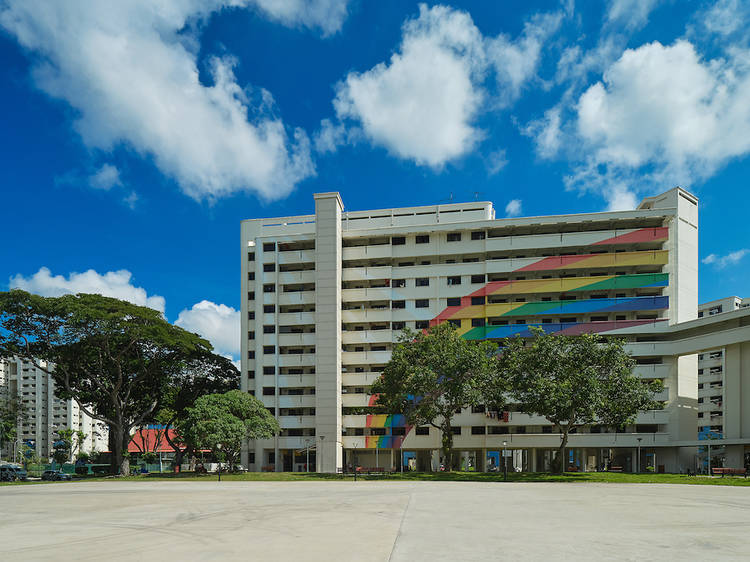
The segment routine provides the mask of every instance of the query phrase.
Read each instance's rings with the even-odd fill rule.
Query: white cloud
[[[705,62],[701,60],[690,43],[680,40],[667,48],[656,41],[634,50],[629,49],[605,72],[603,80],[590,87],[580,98],[578,104],[578,133],[591,151],[597,163],[615,167],[634,168],[648,165],[656,168],[656,174],[673,179],[670,183],[689,184],[709,176],[729,158],[746,154],[750,149],[750,103],[750,75],[746,61],[721,59]]]
[[[520,37],[514,40],[507,36],[502,34],[495,38],[487,40],[486,50],[488,59],[494,67],[499,87],[499,105],[508,105],[518,97],[523,86],[536,76],[541,57],[542,48],[546,40],[559,28],[563,18],[562,13],[557,13],[536,15],[524,25],[524,30]]]
[[[716,268],[721,269],[731,265],[735,265],[746,255],[750,253],[750,249],[741,249],[722,256],[718,256],[715,254],[710,254],[701,260],[702,263],[708,265],[714,265]]]
[[[606,18],[607,23],[615,25],[620,25],[630,29],[638,28],[644,26],[648,21],[648,17],[658,2],[658,0],[613,0],[610,5]]]
[[[340,30],[347,15],[347,8],[348,0],[254,0],[255,4],[271,18],[289,26],[305,26],[311,28],[318,28],[326,35],[330,35]]]
[[[520,131],[527,136],[534,138],[537,154],[543,158],[552,158],[557,154],[561,146],[562,135],[561,126],[561,107],[557,106],[546,111],[543,118],[531,121]]]
[[[489,176],[495,175],[505,168],[508,163],[507,153],[505,149],[500,149],[488,154],[485,163],[487,168],[487,172]]]
[[[705,28],[710,32],[722,36],[729,36],[739,31],[746,31],[747,27],[747,23],[750,18],[750,6],[746,1],[734,0],[719,0],[705,11],[699,12],[696,16]]]
[[[352,71],[338,86],[334,106],[339,121],[358,123],[364,136],[373,144],[383,147],[397,157],[414,161],[418,164],[437,168],[470,152],[485,136],[476,122],[480,113],[492,107],[506,107],[518,97],[523,87],[536,76],[544,41],[559,28],[562,17],[559,13],[534,16],[524,27],[523,33],[515,40],[503,34],[493,38],[482,35],[468,13],[440,5],[429,8],[421,3],[418,17],[404,22],[401,45],[389,60],[361,73]],[[345,142],[340,129],[325,124],[318,137],[321,149],[328,150]],[[491,75],[497,79],[497,92],[490,95],[484,85]]]
[[[230,57],[208,59],[207,63],[213,83],[205,86],[199,79],[196,32],[199,23],[223,8],[247,6],[251,0],[212,0],[205,2],[166,0],[155,2],[136,0],[125,2],[97,0],[8,0],[0,10],[0,25],[34,55],[33,76],[36,85],[51,96],[65,100],[79,112],[74,126],[87,146],[107,151],[122,144],[151,157],[164,173],[175,178],[185,192],[196,199],[213,198],[248,189],[269,200],[286,196],[298,182],[315,173],[305,132],[297,128],[290,140],[283,122],[266,110],[272,98],[268,92],[260,91],[261,103],[252,104],[250,94],[237,83],[233,71],[236,62]],[[302,2],[289,0],[283,3],[258,2],[260,9],[283,22],[316,26],[332,32],[338,20],[325,23],[320,18],[339,3],[333,2]]]
[[[505,208],[506,217],[511,218],[509,217],[514,217],[519,216],[522,212],[522,201],[519,199],[514,199],[509,201]]]
[[[338,87],[334,105],[339,119],[353,119],[360,122],[365,134],[373,143],[384,147],[400,158],[415,160],[419,164],[437,167],[470,151],[483,134],[472,124],[484,95],[477,83],[483,70],[482,37],[468,14],[439,5],[430,9],[421,4],[419,17],[404,23],[402,42],[399,51],[393,55],[388,63],[382,63],[363,73],[351,72]]]
[[[123,202],[127,206],[132,210],[134,209],[139,199],[139,197],[136,192],[132,191],[130,194],[123,198]]]
[[[216,304],[210,301],[204,300],[194,305],[191,309],[185,309],[180,312],[175,324],[191,332],[197,333],[211,342],[217,353],[237,357],[240,353],[240,311],[222,304]]]
[[[93,174],[89,178],[88,183],[93,188],[103,190],[108,190],[115,186],[119,186],[122,185],[118,168],[110,164],[104,164]]]
[[[29,277],[18,274],[10,278],[10,288],[16,288],[44,296],[60,296],[66,294],[88,293],[95,294],[121,299],[137,305],[150,307],[163,313],[165,309],[165,298],[158,295],[148,295],[146,290],[131,283],[132,273],[127,270],[112,271],[101,274],[92,269],[81,273],[71,273],[67,278],[62,275],[53,276],[47,267],[41,267],[38,272]]]

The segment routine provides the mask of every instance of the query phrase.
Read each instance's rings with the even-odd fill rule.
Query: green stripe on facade
[[[639,288],[659,283],[668,284],[668,274],[664,273],[655,273],[653,274],[640,274],[622,275],[596,282],[574,289],[570,289],[571,292],[576,291]]]

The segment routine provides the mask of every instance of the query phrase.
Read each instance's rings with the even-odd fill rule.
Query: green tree
[[[214,394],[202,396],[196,400],[194,405],[188,408],[185,418],[179,421],[179,432],[194,449],[209,449],[217,457],[221,454],[229,463],[231,469],[237,461],[243,443],[248,439],[265,439],[273,437],[281,430],[277,421],[257,398],[239,390],[234,390],[221,394]]]
[[[231,360],[218,356],[207,360],[201,356],[185,363],[179,384],[170,385],[165,394],[161,408],[156,414],[153,421],[165,427],[164,437],[175,452],[174,465],[179,466],[185,456],[190,456],[194,450],[189,442],[179,433],[187,416],[188,409],[202,396],[212,394],[221,394],[240,387],[240,374]],[[175,430],[174,438],[169,432],[170,428]]]
[[[17,438],[17,430],[18,426],[26,417],[26,412],[20,397],[12,394],[3,388],[0,388],[0,458],[2,458],[2,452],[4,448],[14,443]]]
[[[376,404],[383,407],[388,412],[404,414],[410,425],[432,425],[442,432],[442,449],[446,470],[452,470],[453,433],[451,429],[453,416],[463,408],[478,404],[481,400],[485,380],[496,373],[497,363],[495,355],[496,344],[488,341],[464,340],[448,322],[433,327],[425,333],[406,330],[402,333],[382,376],[371,386],[371,392],[378,395]]]
[[[69,461],[74,451],[76,436],[76,431],[71,429],[61,429],[56,432],[58,437],[57,441],[54,444],[53,458],[56,463],[62,464]]]
[[[490,384],[486,390],[486,401],[503,401],[509,386],[509,394],[521,411],[542,416],[549,420],[561,435],[556,469],[563,473],[565,451],[571,430],[595,423],[613,426],[622,426],[633,421],[639,411],[660,408],[660,404],[653,399],[653,394],[662,388],[661,382],[646,383],[633,374],[635,362],[624,349],[625,342],[620,339],[606,339],[594,334],[575,336],[548,335],[540,328],[533,328],[534,338],[527,341],[519,337],[505,339],[500,360],[500,372],[504,375],[499,385]]]
[[[36,367],[51,375],[56,384],[58,398],[74,398],[83,412],[109,426],[114,468],[122,474],[130,472],[126,451],[132,428],[138,427],[157,410],[169,385],[178,385],[185,363],[197,357],[213,358],[211,345],[207,341],[167,322],[158,311],[100,295],[82,294],[47,298],[17,290],[0,293],[0,356],[19,355],[34,363]]]

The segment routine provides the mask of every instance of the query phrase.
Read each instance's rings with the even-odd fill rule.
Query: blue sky
[[[156,9],[151,2],[0,0],[0,174],[5,242],[0,248],[0,288],[19,287],[49,295],[80,291],[101,292],[161,309],[171,321],[207,335],[221,352],[237,356],[240,280],[239,222],[246,218],[311,213],[313,192],[339,190],[348,210],[478,200],[493,200],[499,214],[541,215],[632,208],[641,198],[681,184],[701,198],[700,300],[747,294],[750,257],[745,201],[750,169],[750,3],[738,0],[700,1],[614,0],[607,2],[490,2],[414,3],[402,1],[320,0],[162,0]]]

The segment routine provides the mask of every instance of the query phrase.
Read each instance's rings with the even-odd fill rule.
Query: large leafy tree
[[[156,412],[153,421],[165,427],[163,437],[175,452],[175,465],[179,466],[185,456],[189,457],[194,450],[191,442],[183,437],[180,433],[188,414],[188,409],[202,396],[212,394],[221,394],[240,387],[240,373],[230,359],[219,356],[207,357],[196,357],[185,363],[182,373],[177,384],[171,384],[165,394],[160,410]],[[174,436],[170,434],[169,429],[176,429]]]
[[[259,400],[247,393],[236,389],[222,394],[214,394],[202,396],[196,400],[194,405],[188,408],[184,419],[180,420],[178,425],[180,433],[193,448],[211,450],[215,456],[224,455],[232,468],[235,464],[241,451],[242,445],[247,439],[265,439],[273,437],[281,430],[278,422],[263,405]]]
[[[129,469],[126,451],[132,429],[142,424],[158,409],[168,387],[178,383],[186,364],[197,357],[214,358],[210,344],[199,336],[168,323],[158,311],[119,300],[92,294],[67,295],[47,298],[17,290],[0,293],[0,355],[19,355],[34,363],[36,367],[51,375],[57,385],[56,394],[61,398],[73,398],[84,413],[109,425],[114,467],[126,475]]]
[[[0,386],[0,459],[4,448],[16,441],[18,425],[27,417],[26,410],[20,397],[11,393]]]
[[[450,323],[442,323],[425,332],[406,330],[402,333],[382,376],[371,386],[371,392],[378,395],[377,404],[389,412],[404,414],[409,425],[432,425],[442,432],[442,449],[446,470],[452,470],[452,453],[453,445],[452,420],[457,411],[481,402],[483,388],[487,379],[496,372],[497,362],[495,354],[497,344],[487,341],[464,340]]]
[[[657,380],[647,383],[633,374],[635,362],[624,349],[625,342],[620,339],[605,339],[592,333],[576,336],[549,335],[539,328],[534,328],[534,338],[527,340],[517,337],[506,339],[500,359],[500,370],[504,375],[500,385],[488,385],[486,398],[489,402],[504,400],[509,387],[510,398],[517,402],[520,410],[542,416],[551,422],[561,435],[557,466],[559,473],[564,470],[564,456],[570,431],[594,423],[613,426],[620,426],[632,422],[639,411],[660,408],[660,404],[653,399],[653,394],[663,387]]]

